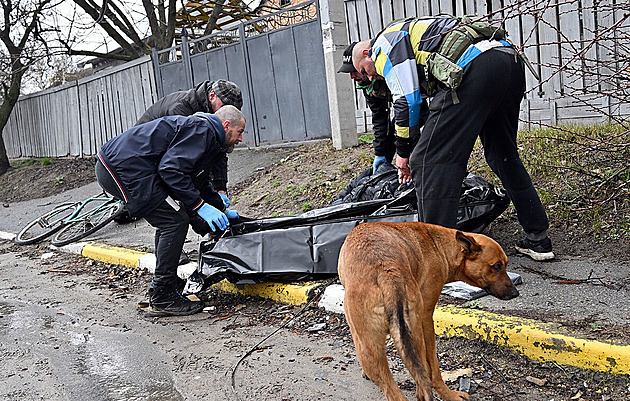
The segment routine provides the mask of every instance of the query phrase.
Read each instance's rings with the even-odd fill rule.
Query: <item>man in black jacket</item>
[[[343,54],[343,61],[337,73],[349,73],[351,78],[356,84],[356,88],[362,90],[366,100],[366,102],[372,113],[372,123],[374,135],[373,145],[375,158],[373,164],[373,172],[375,172],[378,166],[382,163],[386,162],[391,163],[393,159],[396,149],[395,144],[395,128],[390,116],[390,111],[392,100],[390,92],[384,81],[371,81],[365,76],[359,73],[354,67],[352,63],[352,51],[357,42],[352,42],[345,50]]]
[[[240,89],[235,83],[221,79],[216,81],[203,81],[194,88],[189,90],[175,92],[161,98],[154,104],[148,108],[140,118],[136,124],[137,125],[168,115],[191,115],[197,112],[215,113],[218,109],[224,105],[232,105],[241,110],[243,104],[242,93]]]
[[[242,134],[245,128],[245,117],[235,106],[224,106],[214,114],[198,113],[191,116],[167,116],[134,127],[115,137],[102,146],[97,155],[96,173],[98,182],[107,192],[124,201],[131,216],[144,217],[146,221],[156,228],[156,267],[149,302],[153,312],[159,315],[187,315],[197,313],[203,309],[203,303],[191,301],[183,296],[178,287],[177,266],[187,233],[191,213],[195,213],[208,223],[213,231],[226,229],[230,218],[238,218],[237,212],[224,207],[218,195],[210,186],[208,175],[214,165],[222,159],[228,147],[235,145],[242,141]],[[219,209],[215,198],[213,202],[208,199],[213,193],[218,200]]]
[[[231,105],[241,110],[243,103],[242,92],[236,84],[227,80],[220,79],[216,81],[203,81],[194,88],[189,90],[175,92],[161,98],[144,112],[136,124],[137,125],[165,116],[178,115],[188,116],[197,112],[214,113],[225,105]],[[230,202],[227,196],[227,153],[221,163],[216,164],[212,173],[212,183],[222,196],[228,207]],[[228,153],[233,149],[229,148]]]

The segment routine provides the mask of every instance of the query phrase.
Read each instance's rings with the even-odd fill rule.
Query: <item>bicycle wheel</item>
[[[99,198],[90,200],[85,204],[84,208],[88,208],[88,211],[82,213],[75,219],[74,219],[57,232],[51,240],[51,245],[60,246],[66,245],[83,238],[99,230],[117,217],[123,210],[123,202],[116,200]]]
[[[18,233],[14,239],[15,244],[24,245],[33,244],[46,238],[53,234],[57,231],[61,229],[64,224],[64,220],[72,214],[78,206],[76,203],[65,203],[55,207],[55,208],[30,222]]]

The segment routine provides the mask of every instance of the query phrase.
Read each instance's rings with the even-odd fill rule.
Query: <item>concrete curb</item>
[[[446,307],[438,306],[434,313],[435,328],[436,334],[442,337],[462,337],[472,339],[480,339],[490,343],[505,347],[522,354],[535,361],[550,362],[616,374],[630,374],[630,346],[573,337],[568,333],[563,332],[558,326],[533,320],[482,311],[450,306]],[[272,283],[235,285],[224,280],[214,286],[224,291],[268,298],[278,302],[295,305],[306,303],[322,283],[316,282],[293,284]],[[155,271],[155,256],[151,253],[144,253],[123,248],[91,243],[77,243],[58,248],[60,251],[78,254],[95,260],[137,268],[145,268],[151,272]],[[342,314],[344,291],[342,285],[334,284],[326,288],[318,305],[332,312]],[[184,278],[191,274],[198,265],[193,262],[179,267],[177,274]],[[13,239],[6,233],[0,232],[0,239]]]
[[[548,362],[552,361],[561,364],[616,374],[628,374],[630,370],[630,346],[573,337],[563,332],[557,325],[540,322],[535,320],[449,306],[436,308],[434,315],[436,334],[443,337],[454,337],[477,338],[501,346],[506,347],[524,355],[535,361]]]
[[[131,267],[146,269],[153,274],[155,270],[156,259],[153,253],[141,252],[124,248],[88,242],[81,242],[59,247],[52,247],[61,251],[80,255],[97,261]],[[278,302],[295,305],[306,303],[312,296],[314,290],[323,284],[316,282],[293,284],[269,283],[236,285],[224,280],[213,286],[224,291],[232,293],[239,293],[245,295],[253,295],[274,300]],[[178,276],[185,279],[197,269],[196,261],[178,267]]]
[[[16,235],[11,233],[0,231],[0,239],[12,241],[15,236]]]

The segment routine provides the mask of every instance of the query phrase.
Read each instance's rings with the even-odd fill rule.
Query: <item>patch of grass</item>
[[[483,305],[477,301],[476,300],[472,300],[467,302],[462,305],[463,308],[474,309],[479,309],[479,310],[483,309]]]
[[[601,125],[579,126],[566,125],[561,127],[525,130],[519,131],[518,140],[520,156],[528,171],[551,220],[561,225],[574,227],[584,233],[594,233],[601,241],[630,238],[630,149],[630,129],[618,124],[599,124]],[[469,171],[482,176],[495,184],[501,184],[485,162],[481,145],[477,142],[469,163]]]
[[[374,163],[373,162],[374,157],[373,153],[369,152],[363,152],[365,153],[361,153],[359,156],[361,163],[370,164]]]
[[[45,157],[40,159],[41,165],[44,166],[51,164],[52,162],[51,158]]]
[[[302,212],[306,212],[313,209],[310,203],[309,202],[305,202],[302,206]]]
[[[353,172],[354,172],[352,168],[348,165],[347,164],[343,164],[339,166],[339,170],[340,174],[347,174]]]
[[[360,145],[372,144],[372,143],[374,139],[374,135],[372,134],[362,134],[364,135],[360,135],[358,139]]]
[[[35,158],[26,158],[28,159],[23,159],[13,162],[13,167],[16,168],[24,167],[37,164],[41,164],[40,160]]]

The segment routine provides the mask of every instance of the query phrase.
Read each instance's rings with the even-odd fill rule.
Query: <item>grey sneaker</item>
[[[515,246],[516,250],[521,253],[528,256],[537,261],[544,261],[553,259],[555,256],[552,250],[552,245],[551,240],[547,237],[542,240],[538,241],[532,241],[526,238],[526,239],[517,242]]]
[[[150,295],[149,302],[150,308],[149,312],[155,316],[182,316],[195,314],[201,312],[204,307],[204,303],[201,301],[193,301],[182,295],[178,289],[168,290],[158,289],[154,288],[149,294]]]

